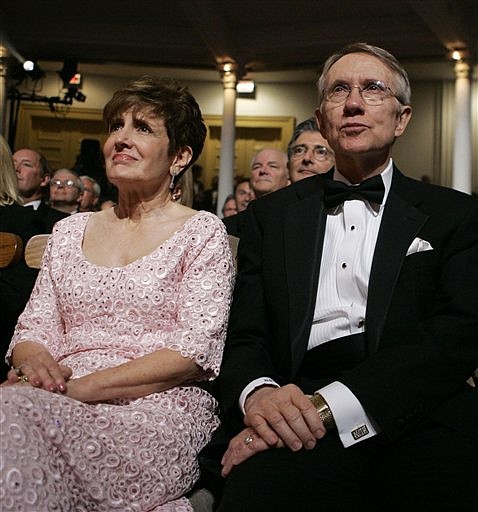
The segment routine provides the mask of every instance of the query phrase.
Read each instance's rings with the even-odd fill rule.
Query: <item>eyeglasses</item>
[[[291,155],[291,159],[297,159],[302,158],[310,151],[312,151],[313,159],[318,161],[322,161],[327,160],[332,158],[332,154],[326,147],[319,145],[314,146],[310,147],[304,144],[301,144],[294,146],[290,149]]]
[[[385,99],[391,96],[395,96],[392,90],[387,85],[380,81],[371,81],[364,86],[352,85],[341,83],[336,84],[324,92],[327,100],[334,103],[341,104],[345,102],[351,93],[353,88],[357,88],[361,97],[366,104],[372,106],[381,105]]]
[[[74,187],[79,188],[77,184],[74,180],[70,179],[64,180],[54,179],[50,181],[50,184],[56,187],[58,187],[62,186],[66,188],[72,188]]]

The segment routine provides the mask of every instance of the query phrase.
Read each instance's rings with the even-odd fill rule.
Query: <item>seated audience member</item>
[[[81,180],[77,173],[68,169],[60,169],[55,171],[50,181],[50,206],[55,209],[70,214],[78,213],[83,194],[83,185]]]
[[[251,164],[251,187],[254,193],[256,199],[275,191],[285,187],[289,184],[289,173],[287,165],[287,155],[282,151],[272,148],[266,148],[258,152],[253,158]]]
[[[334,154],[328,143],[321,134],[318,127],[316,118],[314,117],[304,121],[296,126],[291,140],[288,145],[287,156],[288,154],[288,166],[291,182],[295,182],[304,178],[329,171],[334,164]]]
[[[234,195],[230,194],[232,195],[227,196],[221,211],[222,211],[223,218],[226,218],[237,214],[238,213],[236,201]]]
[[[64,213],[49,207],[47,203],[48,187],[51,176],[51,170],[45,157],[36,151],[28,148],[24,148],[16,151],[13,155],[13,161],[16,173],[21,201],[19,202],[24,206],[33,207],[37,213],[37,217],[41,223],[45,226],[44,233],[51,233],[53,226],[57,221],[66,216]]]
[[[0,445],[13,447],[2,452],[2,472],[13,477],[0,482],[3,510],[85,510],[192,511],[190,503],[184,495],[193,488],[199,477],[197,455],[219,424],[216,400],[205,390],[202,381],[215,379],[221,361],[234,275],[234,269],[226,231],[217,216],[188,208],[170,198],[179,178],[201,153],[207,131],[198,104],[189,92],[173,80],[144,77],[116,92],[103,111],[109,133],[104,149],[108,179],[119,188],[118,205],[99,212],[76,213],[57,224],[50,240],[35,288],[17,325],[8,354],[13,366],[1,391]],[[73,178],[61,175],[61,181]]]
[[[235,185],[234,190],[234,195],[236,202],[238,213],[245,210],[250,202],[254,199],[254,195],[250,183],[250,178],[240,178]]]
[[[18,180],[19,167],[30,168],[27,159],[31,158],[32,166],[35,161],[32,154],[24,153],[20,158],[22,163],[17,165],[17,170],[15,170],[10,149],[4,138],[0,136],[0,231],[4,231],[14,233],[20,236],[23,242],[23,248],[33,235],[51,232],[54,222],[64,217],[64,214],[51,209],[43,203],[36,210],[32,207],[23,208],[23,199],[19,189],[19,181],[25,185],[29,180],[28,173],[21,170],[23,180]],[[3,357],[7,350],[19,315],[23,310],[32,290],[38,271],[27,266],[23,256],[18,262],[0,271],[0,351]],[[6,379],[8,369],[3,360],[0,365],[0,383]]]
[[[235,194],[239,214],[223,219],[228,234],[240,237],[243,223],[245,217],[243,213],[251,200],[259,198],[285,187],[289,184],[289,173],[287,165],[287,155],[283,152],[279,150],[271,148],[267,148],[258,152],[253,158],[251,162],[251,171],[250,186],[251,192],[246,196],[245,192],[242,197],[247,198],[247,201],[243,207],[244,201],[241,197],[242,187],[246,182],[240,182],[236,185]]]
[[[27,148],[22,148],[14,152],[13,156],[13,160],[18,182],[18,187],[22,201],[24,206],[32,206],[36,209],[44,202],[47,189],[51,176],[51,170],[46,159],[41,154],[34,150]]]
[[[299,182],[249,205],[239,245],[237,281],[218,386],[224,423],[232,439],[222,461],[226,481],[219,512],[334,511],[475,510],[478,506],[478,389],[465,383],[478,365],[478,201],[467,194],[410,179],[400,172],[391,158],[393,142],[404,133],[412,113],[409,80],[402,65],[387,50],[357,42],[340,50],[326,61],[318,85],[317,122],[335,154],[335,169]]]
[[[234,190],[234,196],[236,203],[237,210],[236,214],[226,217],[225,215],[222,219],[226,227],[228,234],[239,237],[243,218],[243,214],[249,204],[255,197],[250,184],[250,178],[242,178],[237,181]]]
[[[86,175],[79,176],[83,186],[83,191],[79,207],[79,212],[96,211],[99,209],[99,202],[101,194],[101,188],[97,181],[91,177]]]

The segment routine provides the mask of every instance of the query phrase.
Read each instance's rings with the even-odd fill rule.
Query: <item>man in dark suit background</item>
[[[478,507],[478,390],[465,383],[478,364],[478,201],[456,191],[414,181],[401,174],[390,157],[394,140],[403,134],[411,117],[410,88],[406,72],[392,55],[380,48],[360,43],[347,46],[328,59],[318,83],[319,105],[316,114],[321,131],[335,152],[336,166],[329,173],[300,181],[249,205],[239,247],[239,270],[219,386],[224,425],[232,439],[222,461],[226,483],[219,511],[414,510],[471,510]]]
[[[17,176],[18,186],[20,195],[23,200],[23,206],[28,207],[32,207],[36,213],[34,216],[38,221],[42,233],[51,233],[55,223],[68,215],[52,208],[47,205],[48,188],[51,179],[52,171],[45,157],[35,150],[28,148],[20,148],[13,153],[13,161]]]
[[[13,162],[16,173],[19,193],[24,205],[16,204],[9,205],[0,209],[0,230],[18,234],[22,239],[24,248],[32,236],[39,234],[51,233],[55,223],[69,215],[51,208],[46,204],[44,195],[51,177],[51,172],[47,160],[38,152],[28,148],[23,148],[16,151],[13,155]],[[0,276],[0,308],[2,317],[0,324],[0,352],[5,353],[12,337],[18,317],[23,310],[28,300],[38,274],[38,269],[28,267],[23,255],[19,262],[1,271]],[[0,364],[0,383],[6,379],[8,368],[2,360]]]

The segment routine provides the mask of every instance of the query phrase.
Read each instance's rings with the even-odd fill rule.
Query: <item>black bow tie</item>
[[[366,180],[355,186],[348,185],[342,182],[328,179],[324,180],[324,190],[325,192],[324,201],[326,208],[334,208],[345,201],[355,199],[362,199],[372,203],[382,204],[384,193],[384,187],[382,178],[379,174]]]

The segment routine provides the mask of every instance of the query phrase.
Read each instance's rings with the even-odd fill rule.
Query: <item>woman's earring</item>
[[[174,172],[171,177],[171,180],[169,186],[169,188],[172,192],[175,189],[176,185],[175,183],[176,179],[176,173]]]

